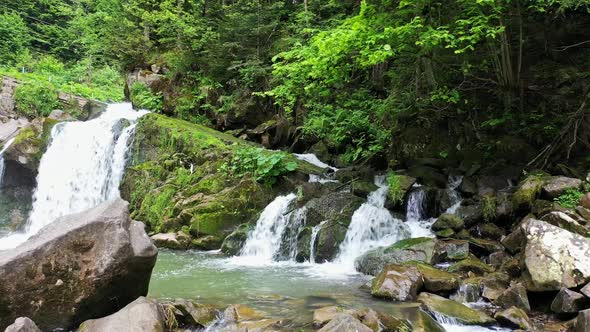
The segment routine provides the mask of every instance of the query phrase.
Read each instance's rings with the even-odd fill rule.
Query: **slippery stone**
[[[144,297],[140,297],[129,304],[119,311],[111,315],[101,318],[88,320],[82,323],[78,329],[78,332],[94,332],[115,331],[138,332],[160,332],[164,330],[165,324],[165,318],[162,308],[154,301]]]
[[[433,262],[434,252],[436,241],[431,238],[423,237],[421,238],[406,239],[399,241],[388,247],[383,247],[374,249],[367,252],[356,259],[355,264],[356,269],[361,272],[366,274],[373,275],[377,274],[390,264],[400,264],[411,261],[418,261],[430,264]]]
[[[129,218],[127,202],[118,199],[84,212],[62,217],[44,228],[40,232],[18,247],[12,250],[0,252],[0,289],[3,299],[0,303],[0,328],[4,328],[19,316],[27,316],[34,320],[41,329],[70,328],[89,318],[107,315],[124,306],[140,296],[147,294],[152,269],[156,261],[157,251],[144,231],[143,224],[133,221]]]
[[[332,319],[332,320],[317,332],[340,332],[344,331],[367,332],[373,332],[370,328],[361,323],[360,321],[349,314],[341,313]]]
[[[5,332],[41,332],[41,331],[33,321],[27,317],[18,317],[12,325],[8,326],[5,330]]]
[[[494,317],[501,325],[506,327],[519,329],[526,330],[530,330],[532,327],[531,321],[527,315],[522,309],[515,307],[511,307],[507,309],[496,313]]]
[[[539,220],[531,219],[520,225],[527,239],[524,254],[524,269],[523,274],[527,289],[533,291],[542,291],[559,290],[563,287],[572,288],[587,284],[590,280],[590,240],[581,236]]]
[[[412,323],[414,328],[410,331],[417,332],[444,332],[446,331],[442,325],[429,314],[420,309],[418,313],[418,318]]]
[[[561,176],[554,176],[546,179],[542,187],[542,195],[546,198],[552,200],[558,197],[563,194],[569,189],[579,189],[583,183],[580,179],[572,178]]]
[[[497,305],[503,308],[517,307],[526,311],[530,311],[531,309],[527,294],[526,289],[522,284],[518,283],[511,286],[502,293],[494,302]]]
[[[583,295],[577,292],[570,290],[566,288],[562,288],[556,296],[551,305],[551,310],[558,314],[568,314],[575,313],[581,310],[586,308],[588,305],[588,299]]]
[[[161,233],[150,236],[155,245],[160,248],[164,248],[182,250],[187,249],[190,242],[190,238],[185,234],[181,232],[177,233]]]
[[[468,257],[469,253],[469,242],[464,240],[455,240],[451,240],[437,241],[434,251],[434,262],[437,263],[448,261],[456,261],[464,259]]]
[[[219,312],[216,308],[210,305],[206,305],[183,299],[177,299],[170,303],[162,303],[163,306],[169,304],[178,310],[177,321],[181,322],[185,325],[195,327],[204,328],[217,319]]]
[[[433,225],[432,224],[432,229],[437,231],[445,229],[450,228],[456,231],[463,229],[464,223],[462,219],[458,216],[454,214],[449,214],[445,213],[445,214],[440,215]]]
[[[237,255],[248,238],[249,232],[253,230],[253,227],[249,224],[242,224],[235,229],[231,234],[226,237],[221,246],[221,251],[225,254],[229,256]]]
[[[450,300],[434,294],[423,292],[418,296],[417,300],[430,312],[455,319],[459,322],[466,325],[487,325],[494,324],[495,320],[491,317],[480,311],[468,307],[462,304],[452,300]]]
[[[423,285],[423,280],[422,276],[417,268],[412,266],[404,266],[391,264],[385,267],[383,271],[376,276],[372,283],[371,294],[376,297],[385,298],[400,302],[405,301],[410,301],[415,299],[418,291]]]
[[[313,311],[313,325],[317,327],[322,327],[330,321],[339,314],[345,311],[341,308],[336,306],[331,306],[327,307],[323,307]]]
[[[424,283],[424,287],[427,291],[435,293],[443,291],[451,291],[457,289],[459,285],[460,277],[459,275],[451,273],[444,271],[423,263],[417,262],[409,262],[404,265],[415,266],[422,275]]]
[[[465,273],[472,272],[478,274],[490,273],[494,271],[493,267],[486,264],[473,256],[469,256],[468,258],[462,260],[455,263],[448,268],[448,272],[461,273]]]

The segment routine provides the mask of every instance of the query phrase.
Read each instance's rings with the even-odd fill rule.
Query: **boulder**
[[[424,283],[424,289],[430,292],[436,293],[441,292],[446,292],[454,290],[459,287],[460,276],[456,274],[450,273],[436,268],[430,265],[424,263],[416,262],[409,262],[404,264],[410,266],[415,266],[422,275]]]
[[[426,165],[416,165],[409,168],[407,172],[411,177],[417,178],[419,182],[427,186],[437,187],[440,188],[445,188],[447,184],[447,177],[443,174],[437,169]]]
[[[547,178],[541,188],[542,190],[542,196],[547,199],[552,200],[558,197],[563,194],[569,189],[576,190],[580,188],[582,184],[582,180],[575,178],[571,178],[563,176],[553,176],[548,178]]]
[[[477,302],[480,298],[481,288],[479,284],[479,278],[472,278],[470,279],[466,279],[462,281],[457,291],[450,296],[450,299],[462,303],[468,303]]]
[[[402,240],[388,247],[383,247],[374,249],[367,252],[356,259],[355,264],[356,269],[360,272],[371,275],[376,275],[385,268],[388,264],[400,264],[411,261],[418,261],[430,264],[433,262],[435,244],[436,240],[426,237],[416,238]]]
[[[495,304],[503,308],[516,307],[526,311],[530,311],[531,309],[526,289],[522,284],[518,283],[511,286],[503,292],[501,294],[498,298],[494,300]]]
[[[581,289],[580,292],[586,296],[586,297],[590,298],[590,283],[588,284]]]
[[[581,236],[539,220],[529,219],[520,226],[522,231],[526,236],[526,245],[524,251],[524,268],[523,275],[527,289],[531,291],[542,291],[559,290],[563,287],[572,288],[584,285],[590,281],[590,239]]]
[[[5,330],[5,332],[41,332],[41,331],[34,322],[30,319],[26,317],[18,317],[12,325],[8,326]]]
[[[103,204],[88,211],[59,218],[25,243],[10,251],[0,251],[0,293],[4,295],[0,303],[0,329],[5,327],[19,316],[27,316],[34,320],[41,329],[71,328],[89,318],[105,316],[114,312],[140,296],[147,294],[152,269],[156,260],[157,250],[145,232],[143,224],[130,220],[128,212],[128,204],[120,198]]]
[[[335,306],[327,306],[329,307],[324,307],[313,310],[313,325],[317,327],[322,327],[338,315],[344,312],[342,308]]]
[[[586,237],[590,234],[590,230],[583,226],[587,221],[575,215],[568,215],[567,213],[559,211],[554,211],[540,217],[540,220],[544,221],[550,224],[569,231],[580,235]]]
[[[434,263],[438,263],[448,261],[456,261],[464,259],[468,257],[469,253],[469,242],[464,240],[438,240],[436,244],[434,251]]]
[[[493,267],[490,266],[473,256],[470,256],[467,258],[452,264],[448,269],[449,272],[460,273],[466,273],[470,272],[481,275],[485,273],[490,273],[494,271]]]
[[[533,203],[540,193],[545,179],[548,176],[544,173],[535,173],[526,177],[519,185],[514,193],[512,197],[515,209],[524,210],[532,208]]]
[[[483,221],[483,213],[481,204],[477,203],[471,203],[473,204],[463,205],[459,206],[456,213],[463,221],[466,227],[470,227],[475,224],[479,222]]]
[[[359,315],[359,314],[363,314],[365,316],[360,316],[359,320],[371,328],[376,332],[378,331],[385,332],[405,332],[416,331],[415,326],[414,327],[412,323],[405,319],[401,319],[385,313],[381,312],[377,312],[379,326],[376,326],[379,328],[375,330],[371,321],[371,325],[367,320],[363,310],[355,312],[355,317]],[[374,310],[368,309],[369,313]]]
[[[354,181],[351,185],[351,190],[353,194],[357,196],[362,198],[366,198],[370,193],[378,189],[378,186],[373,183],[369,181],[361,180],[356,180],[358,181]]]
[[[167,302],[160,304],[164,309],[169,308],[176,309],[175,317],[178,323],[182,326],[189,326],[195,328],[204,328],[208,326],[217,319],[218,315],[220,314],[218,309],[213,306],[198,303],[188,300],[178,299],[171,302]]]
[[[88,320],[82,323],[78,329],[78,332],[94,332],[115,331],[138,332],[159,332],[163,331],[166,325],[164,312],[160,306],[154,301],[144,297],[140,297],[117,312],[111,315],[101,318]]]
[[[445,214],[440,215],[433,225],[432,224],[432,229],[436,231],[441,230],[448,228],[458,231],[464,228],[464,223],[462,219],[458,216],[453,214],[443,213]]]
[[[51,131],[54,125],[57,124],[57,121],[49,118],[37,118],[20,130],[16,136],[12,145],[5,151],[4,156],[5,160],[11,160],[26,168],[34,174],[37,174],[39,163],[49,143]]]
[[[371,294],[376,297],[389,299],[400,302],[407,301],[415,300],[418,290],[423,286],[423,279],[421,274],[417,268],[413,266],[404,266],[392,264],[385,267],[373,280],[371,288]]]
[[[182,232],[179,231],[178,233],[161,233],[151,236],[151,239],[158,248],[166,248],[170,249],[183,250],[187,249],[190,243],[190,237]]]
[[[485,276],[481,278],[480,284],[482,289],[482,297],[491,301],[497,300],[501,295],[505,292],[509,285],[509,276],[504,274],[495,272],[496,273],[490,273]]]
[[[429,314],[420,309],[417,316],[416,320],[412,322],[412,330],[410,331],[417,332],[446,332],[445,328],[436,320]]]
[[[391,210],[393,210],[398,207],[404,203],[404,198],[407,197],[408,193],[412,187],[416,183],[416,179],[410,176],[405,175],[401,174],[394,174],[397,184],[395,190],[389,190],[387,196],[385,207]]]
[[[574,332],[586,332],[590,331],[590,309],[588,309],[579,312],[575,323],[575,327]]]
[[[349,314],[341,313],[333,318],[330,322],[317,332],[341,332],[345,331],[366,332],[373,332],[370,328],[361,323],[360,321]]]
[[[190,241],[189,249],[194,249],[203,250],[205,251],[219,249],[223,242],[223,239],[213,235],[207,235],[205,236],[199,237]],[[176,234],[181,236],[181,241],[184,241],[184,239],[190,239],[190,236],[181,231]]]
[[[580,205],[585,208],[588,209],[590,209],[590,192],[586,192],[580,199]]]
[[[480,311],[470,308],[460,303],[434,294],[423,292],[418,296],[417,300],[430,312],[454,319],[462,324],[469,325],[490,325],[496,322],[493,318]]]
[[[530,330],[532,329],[532,325],[530,320],[526,313],[522,309],[515,307],[512,307],[496,313],[494,316],[500,325],[515,329]]]
[[[246,241],[250,232],[253,230],[253,226],[250,224],[241,224],[229,235],[226,237],[221,246],[221,250],[225,255],[232,256],[237,255]]]
[[[556,296],[551,304],[551,309],[554,313],[561,314],[570,314],[575,313],[588,307],[588,299],[583,295],[577,292],[570,290],[566,288],[562,288]]]

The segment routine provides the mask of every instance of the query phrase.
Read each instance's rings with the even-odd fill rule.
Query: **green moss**
[[[521,208],[531,207],[534,201],[540,192],[543,184],[545,180],[548,176],[548,174],[541,172],[536,172],[529,175],[521,182],[516,191],[513,195],[513,201],[516,207]]]
[[[487,195],[483,196],[483,202],[482,211],[483,217],[486,222],[490,222],[496,218],[496,214],[497,204],[496,197],[491,195]]]
[[[432,241],[432,238],[426,237],[421,237],[417,238],[411,238],[402,240],[397,242],[391,246],[386,249],[385,252],[392,252],[398,249],[406,249],[414,246]]]
[[[436,312],[445,316],[457,319],[460,322],[467,325],[485,325],[494,324],[495,320],[482,312],[470,308],[460,303],[429,293],[421,293],[418,300],[426,306],[429,311]]]

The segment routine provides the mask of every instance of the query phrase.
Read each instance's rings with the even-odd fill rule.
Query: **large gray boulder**
[[[546,179],[544,184],[542,186],[542,195],[549,199],[554,199],[558,197],[570,189],[576,190],[580,188],[582,184],[581,180],[576,178],[572,178],[561,176],[553,176]]]
[[[357,319],[350,315],[351,314],[342,313],[333,318],[329,323],[319,330],[319,332],[339,332],[344,331],[367,332],[373,332],[370,328],[364,325]]]
[[[376,275],[382,271],[388,264],[400,264],[411,261],[416,261],[431,264],[433,261],[436,240],[426,237],[419,238],[404,239],[388,247],[381,247],[369,251],[357,258],[355,262],[355,266],[358,271],[370,275]]]
[[[116,199],[84,212],[62,217],[40,230],[38,234],[20,246],[10,251],[0,251],[0,314],[0,330],[13,322],[17,317],[26,316],[34,320],[42,330],[52,330],[58,328],[70,329],[88,318],[101,317],[112,313],[139,297],[147,294],[152,269],[156,260],[157,250],[145,232],[144,225],[129,218],[128,203],[120,199]]]
[[[94,332],[115,331],[138,332],[159,332],[164,331],[165,323],[165,317],[162,308],[156,302],[144,297],[140,297],[129,304],[119,311],[109,316],[98,319],[87,320],[80,325],[78,332]]]
[[[14,323],[6,328],[5,332],[41,332],[41,331],[33,321],[27,317],[20,317],[16,319]]]
[[[563,287],[568,288],[573,288],[584,285],[590,281],[590,239],[581,236],[539,220],[533,219],[528,219],[520,225],[526,244],[524,248],[524,269],[523,274],[528,291],[546,291],[559,290]]]

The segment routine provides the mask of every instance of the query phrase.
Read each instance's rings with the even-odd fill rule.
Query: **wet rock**
[[[211,235],[207,235],[190,241],[189,248],[193,249],[206,250],[214,250],[221,247],[222,241],[222,240],[216,236]],[[178,233],[181,233],[190,238],[191,237],[181,232]]]
[[[18,133],[12,145],[4,152],[4,159],[13,161],[30,170],[33,174],[37,174],[40,160],[48,145],[52,128],[58,121],[46,118],[39,118],[34,120],[29,124],[21,129]]]
[[[580,205],[585,208],[588,209],[590,209],[590,192],[588,192],[583,195],[580,200]]]
[[[584,285],[590,281],[590,240],[581,236],[539,220],[530,219],[520,226],[527,238],[524,254],[524,269],[523,274],[527,289],[533,291],[541,291],[558,290],[563,287],[572,288]]]
[[[412,187],[416,182],[417,180],[413,177],[401,174],[396,173],[395,177],[398,184],[397,188],[395,191],[395,196],[397,197],[392,197],[392,192],[388,191],[387,199],[386,200],[385,207],[391,210],[395,209],[396,207],[400,207],[404,202],[404,198],[407,198],[408,194]]]
[[[377,185],[369,181],[361,180],[356,180],[358,181],[354,181],[351,185],[351,190],[353,194],[357,196],[362,198],[366,198],[369,194],[370,193],[378,189]]]
[[[521,251],[525,247],[526,243],[526,235],[524,230],[524,226],[530,219],[534,219],[533,215],[528,215],[515,227],[513,231],[501,240],[502,245],[512,254],[515,254]]]
[[[455,231],[450,228],[448,228],[438,231],[435,232],[436,237],[439,238],[445,239],[446,238],[451,238],[455,235]]]
[[[360,321],[349,314],[341,313],[335,317],[326,325],[317,332],[340,332],[344,331],[367,332],[373,332],[370,328],[361,323]]]
[[[470,247],[473,252],[478,252],[487,255],[504,249],[503,245],[497,241],[478,238],[469,237]]]
[[[313,231],[311,227],[304,227],[297,235],[297,253],[295,258],[297,262],[304,262],[310,260],[311,240],[312,233]]]
[[[339,314],[345,312],[342,308],[335,306],[328,306],[330,307],[325,307],[317,309],[313,311],[313,325],[318,328],[323,326],[326,324]]]
[[[248,237],[249,233],[253,230],[253,226],[250,224],[242,224],[235,229],[231,234],[226,237],[221,246],[221,250],[225,255],[232,256],[237,255],[240,251]]]
[[[424,283],[424,287],[427,291],[435,293],[441,292],[446,292],[454,290],[459,287],[460,276],[456,274],[451,273],[444,271],[423,263],[417,262],[409,262],[404,264],[410,266],[415,266],[422,275]]]
[[[371,275],[376,275],[389,264],[401,264],[410,261],[419,261],[431,264],[433,260],[436,241],[431,238],[424,237],[401,240],[391,246],[383,248],[377,248],[369,251],[357,258],[355,262],[355,266],[357,270],[363,273]]]
[[[392,332],[404,332],[417,331],[415,325],[413,330],[412,325],[409,321],[395,317],[391,315],[381,312],[377,312],[379,320],[379,329],[373,331]],[[365,324],[365,325],[370,326],[373,324],[369,325]],[[431,331],[436,331],[435,329]]]
[[[165,318],[162,308],[155,302],[144,297],[140,297],[117,312],[109,316],[102,318],[88,320],[82,323],[78,329],[79,332],[92,332],[115,331],[142,332],[160,332],[164,330],[165,324]]]
[[[472,196],[478,193],[478,187],[476,183],[472,178],[468,177],[464,177],[458,189],[461,193],[467,196]]]
[[[248,331],[256,332],[261,331],[259,332],[266,331],[275,331],[280,330],[280,326],[282,322],[280,320],[272,319],[260,319],[262,320],[251,321],[247,321],[241,322],[237,324],[237,330],[241,332],[241,331],[250,332]]]
[[[181,232],[176,233],[161,233],[151,236],[151,239],[158,248],[165,248],[172,249],[183,250],[187,249],[190,243],[190,236],[187,235]]]
[[[490,273],[481,279],[480,283],[482,290],[482,297],[483,297],[491,301],[498,299],[506,290],[509,286],[509,276],[498,273]]]
[[[536,173],[530,175],[523,180],[519,185],[513,195],[513,201],[515,208],[522,210],[532,208],[533,203],[540,193],[545,179],[548,176],[544,173]]]
[[[590,209],[585,208],[581,206],[577,206],[576,208],[576,212],[583,218],[587,225],[589,221],[590,223]]]
[[[427,313],[420,309],[418,313],[418,318],[413,323],[413,329],[410,331],[417,332],[444,332],[446,331],[443,326],[434,319],[431,315]]]
[[[493,267],[490,266],[473,256],[467,258],[457,262],[450,266],[448,269],[449,272],[460,273],[466,273],[471,272],[476,274],[480,274],[489,273],[494,271]]]
[[[590,283],[588,284],[581,289],[580,292],[586,296],[586,297],[590,298]]]
[[[479,284],[479,280],[477,280],[473,279],[466,279],[462,281],[458,289],[455,293],[451,295],[450,299],[458,302],[463,303],[477,302],[480,298],[481,288]]]
[[[507,309],[496,313],[495,316],[496,320],[503,326],[516,329],[528,330],[532,330],[532,325],[530,320],[526,313],[522,309],[515,307],[511,307]]]
[[[410,301],[416,298],[417,293],[423,284],[423,280],[422,276],[417,268],[412,266],[404,266],[391,264],[385,267],[376,277],[372,282],[371,293],[373,296],[383,298],[390,299],[394,301]]]
[[[503,308],[517,307],[526,311],[530,311],[531,309],[526,289],[522,284],[518,283],[511,286],[502,293],[494,302],[497,305]]]
[[[443,189],[447,186],[447,177],[435,168],[429,166],[423,165],[417,165],[410,167],[407,171],[408,175],[418,179],[421,184],[428,186],[437,187]]]
[[[456,231],[463,229],[464,223],[462,219],[458,216],[453,214],[448,214],[446,213],[439,216],[435,223],[432,225],[432,229],[437,231],[445,229],[450,228]]]
[[[556,296],[551,305],[551,310],[558,314],[568,314],[575,313],[579,311],[588,307],[588,299],[583,295],[577,292],[570,290],[566,288],[562,288]]]
[[[257,320],[262,319],[262,316],[252,308],[244,305],[236,304],[237,305],[232,305],[226,308],[223,314],[223,319],[227,322],[237,322]]]
[[[460,216],[466,226],[467,227],[471,227],[479,222],[483,221],[483,215],[482,208],[480,204],[471,204],[469,205],[461,205],[457,210],[457,215]]]
[[[494,324],[495,320],[484,313],[466,306],[460,303],[442,297],[434,294],[424,292],[419,295],[417,300],[429,311],[438,314],[455,319],[459,322],[466,325],[487,325]]]
[[[377,312],[369,308],[362,308],[364,309],[355,310],[349,313],[363,324],[368,327],[374,332],[378,332],[381,331],[381,324],[379,316]],[[392,318],[387,321],[392,327],[396,324],[393,323],[394,317],[391,317]],[[398,320],[398,328],[402,324],[402,320]]]
[[[143,224],[129,219],[127,202],[118,199],[81,213],[61,217],[41,230],[37,235],[13,250],[0,252],[0,291],[3,295],[3,301],[0,301],[0,328],[4,328],[18,316],[27,316],[34,320],[41,329],[46,330],[57,328],[72,328],[85,319],[107,315],[129,303],[138,297],[147,294],[152,269],[156,260],[157,250],[145,232]]]
[[[550,224],[580,235],[585,236],[585,237],[589,234],[590,230],[582,225],[587,222],[579,217],[575,218],[563,212],[557,211],[553,211],[541,217],[540,220],[544,221]]]
[[[590,331],[590,309],[588,309],[579,312],[577,318],[575,322],[575,327],[574,332],[586,332]]]
[[[5,332],[41,332],[41,331],[34,322],[30,319],[26,317],[18,317],[12,325],[8,326],[5,330]]]
[[[490,254],[489,259],[489,264],[496,269],[500,268],[503,264],[509,260],[510,258],[506,253],[505,251],[497,251]]]
[[[443,241],[437,241],[435,246],[434,253],[434,262],[437,263],[448,261],[455,261],[464,259],[468,257],[469,253],[469,242],[464,240],[445,240]]]
[[[581,187],[582,183],[581,179],[572,178],[561,176],[554,176],[546,179],[542,187],[542,194],[546,199],[552,200],[558,197],[566,192],[566,190],[571,189],[577,190]]]
[[[470,233],[474,236],[492,240],[499,240],[505,235],[503,229],[492,223],[480,223],[470,230]]]
[[[203,328],[208,326],[217,319],[219,312],[216,308],[210,305],[206,305],[183,299],[177,299],[169,304],[178,310],[177,321],[182,324],[180,325]]]

